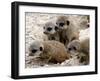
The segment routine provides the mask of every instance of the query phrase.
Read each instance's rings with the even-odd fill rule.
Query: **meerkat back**
[[[48,52],[51,57],[50,61],[54,60],[59,63],[60,63],[66,60],[67,59],[69,59],[69,55],[66,50],[65,46],[61,43],[57,41],[45,41],[44,44],[46,48],[44,49],[47,50],[47,54],[46,54],[47,56]],[[48,46],[49,46],[49,47],[48,48]]]

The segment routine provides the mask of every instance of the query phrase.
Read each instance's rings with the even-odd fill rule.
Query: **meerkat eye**
[[[77,50],[76,47],[73,47],[74,50]]]
[[[87,24],[87,27],[89,27],[89,24]]]
[[[35,49],[33,49],[32,52],[33,53],[37,52],[37,50]]]
[[[40,47],[40,51],[43,51],[43,49],[44,48]]]
[[[58,29],[58,27],[56,25],[55,28],[56,32]]]
[[[70,23],[71,22],[67,20],[66,22],[68,26]]]
[[[61,22],[60,24],[59,22],[59,26],[63,27],[64,25],[65,24]]]
[[[69,48],[67,49],[70,51],[73,49]]]
[[[49,27],[48,26],[47,30],[50,31],[53,29]]]

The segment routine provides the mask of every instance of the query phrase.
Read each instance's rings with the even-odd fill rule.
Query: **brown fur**
[[[84,64],[89,64],[89,38],[87,38],[85,39],[80,41],[78,40],[74,40],[68,44],[67,49],[69,50],[67,51],[71,53],[70,54],[74,55],[77,54],[79,58],[81,63],[84,62]],[[73,49],[74,48],[76,49]]]
[[[45,41],[43,42],[44,48],[43,53],[40,55],[42,59],[46,59],[49,61],[47,62],[60,63],[66,60],[67,58],[68,60],[70,56],[69,55],[66,50],[65,46],[61,43],[56,41]]]
[[[56,22],[59,27],[60,43],[61,41],[66,47],[67,44],[73,40],[80,38],[79,37],[79,31],[76,29],[79,28],[75,26],[77,25],[74,25],[73,21],[68,17],[64,16],[60,16],[58,17]],[[60,28],[59,23],[62,22],[64,23],[63,27],[61,27]]]

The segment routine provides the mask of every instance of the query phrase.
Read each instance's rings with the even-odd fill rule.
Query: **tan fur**
[[[77,40],[74,40],[68,44],[67,49],[69,50],[67,51],[71,53],[70,54],[74,55],[77,54],[80,59],[80,62],[84,62],[84,64],[89,64],[89,38],[87,38],[81,41]],[[76,49],[73,49],[74,48]]]
[[[78,29],[85,29],[90,27],[90,18],[88,14],[86,17],[86,15],[82,17],[79,21],[79,26],[80,28]]]
[[[56,63],[60,63],[66,60],[67,59],[69,59],[69,55],[66,50],[65,46],[59,42],[55,41],[45,41],[44,43],[43,41],[44,49],[44,50],[42,54],[41,53],[41,58],[49,59],[48,60],[48,61]]]
[[[76,26],[70,18],[65,16],[59,16],[57,19],[56,24],[57,24],[59,28],[60,42],[63,42],[61,43],[65,44],[65,46],[70,42],[73,40],[80,38],[79,37],[79,32],[77,28],[79,27],[76,27]],[[60,27],[59,23],[60,23],[63,22],[64,23],[63,27]]]
[[[86,53],[89,53],[89,38],[85,38],[87,39],[82,40],[80,44],[81,44],[81,50]]]

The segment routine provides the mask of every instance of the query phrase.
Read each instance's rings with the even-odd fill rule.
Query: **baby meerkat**
[[[67,45],[67,50],[71,55],[72,53],[72,57],[73,56],[77,55],[79,58],[81,63],[88,64],[89,64],[89,38],[85,38],[87,39],[80,41],[78,40],[74,40]]]
[[[29,49],[30,53],[29,55],[40,57],[41,59],[46,61],[47,63],[51,62],[52,63],[60,63],[64,61],[65,61],[65,60],[70,58],[70,54],[67,53],[65,46],[61,43],[57,41],[52,40],[50,41],[41,41],[43,42],[39,41],[36,41],[31,44]]]
[[[45,24],[43,28],[44,28],[44,34],[47,35],[48,39],[50,40],[54,40],[59,41],[60,40],[58,32],[58,28],[56,24],[53,22],[50,21],[46,23]]]
[[[89,15],[85,15],[87,16],[83,16],[79,21],[79,25],[80,29],[85,29],[90,27],[90,19]]]
[[[70,18],[71,17],[65,16],[59,16],[56,21],[56,23],[59,28],[60,42],[61,42],[66,46],[68,43],[69,42],[75,39],[78,39],[79,37],[79,32],[77,28],[79,27],[76,27],[76,26]]]

